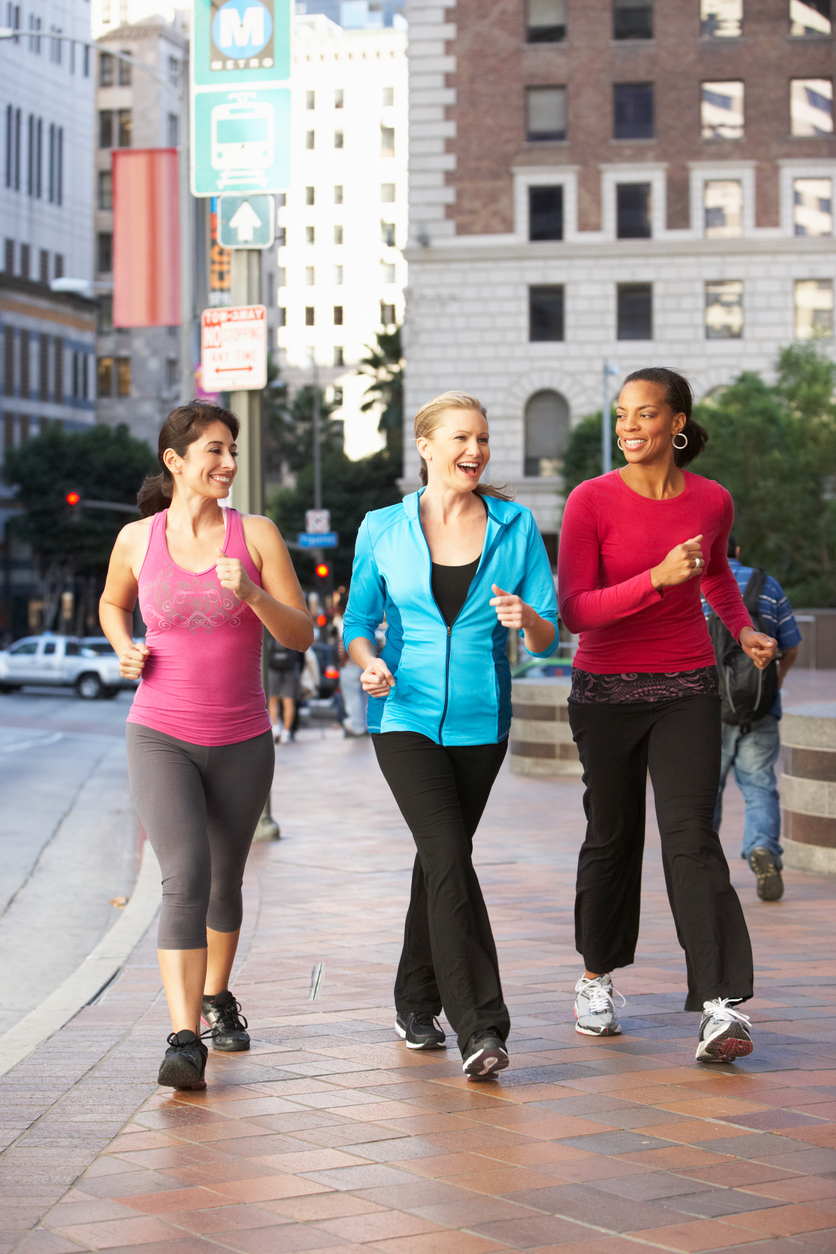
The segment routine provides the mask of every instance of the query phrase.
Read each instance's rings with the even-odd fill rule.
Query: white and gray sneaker
[[[704,1002],[696,1055],[696,1060],[704,1062],[730,1062],[739,1057],[747,1056],[754,1050],[749,1030],[750,1019],[732,1007],[730,1002],[738,999],[718,998]]]
[[[621,1034],[621,1027],[615,1014],[614,997],[620,997],[622,1006],[626,1004],[626,999],[614,989],[610,974],[603,974],[592,979],[582,976],[575,987],[576,996],[574,1010],[576,1021],[576,1031],[584,1035],[604,1036]]]

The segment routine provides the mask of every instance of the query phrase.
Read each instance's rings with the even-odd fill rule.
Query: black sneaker
[[[410,1014],[406,1015],[397,1014],[395,1028],[396,1034],[406,1043],[407,1048],[416,1050],[442,1048],[446,1048],[446,1037],[435,1018],[427,1013]]]
[[[463,1071],[469,1078],[480,1079],[489,1078],[508,1066],[509,1058],[507,1050],[502,1040],[493,1028],[472,1034],[463,1053]]]
[[[764,901],[777,901],[783,896],[784,886],[781,873],[776,863],[775,856],[767,849],[763,847],[757,847],[751,853],[748,860],[751,868],[757,877],[757,893],[759,898]]]
[[[157,1084],[178,1089],[206,1089],[204,1074],[209,1050],[192,1031],[184,1030],[177,1033],[173,1033],[166,1039],[169,1045],[159,1071]]]
[[[211,997],[203,996],[201,1016],[211,1030],[206,1035],[210,1036],[213,1050],[227,1052],[237,1052],[249,1050],[250,1038],[246,1030],[248,1022],[240,1013],[241,1007],[229,990],[225,990]]]

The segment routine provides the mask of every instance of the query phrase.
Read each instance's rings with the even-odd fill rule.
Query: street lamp
[[[610,402],[609,383],[611,378],[617,376],[620,372],[619,367],[605,359],[603,365],[602,439],[602,475],[612,470],[612,435],[610,419]]]

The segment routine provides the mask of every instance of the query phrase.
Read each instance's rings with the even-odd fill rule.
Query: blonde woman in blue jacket
[[[424,488],[396,505],[369,513],[359,530],[349,599],[344,619],[344,641],[351,658],[363,668],[361,683],[369,695],[368,722],[379,764],[415,840],[417,850],[402,954],[395,987],[396,1031],[410,1049],[443,1048],[446,1039],[436,1019],[443,1008],[457,1035],[466,1075],[475,1078],[489,1077],[508,1065],[509,1014],[503,999],[494,938],[472,859],[472,840],[506,750],[511,718],[511,681],[506,649],[507,630],[519,630],[530,653],[546,657],[557,644],[557,610],[553,576],[545,548],[530,511],[480,481],[490,457],[486,411],[476,398],[450,391],[425,404],[414,420]],[[386,643],[378,657],[374,629],[386,618]]]

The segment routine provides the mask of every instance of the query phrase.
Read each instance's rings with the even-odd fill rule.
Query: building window
[[[334,346],[333,353],[333,367],[342,367],[345,365],[344,356],[344,351],[342,346]]]
[[[529,142],[538,142],[561,141],[566,139],[566,92],[564,87],[528,87],[526,91],[526,137]]]
[[[167,358],[165,365],[165,385],[168,390],[172,390],[177,386],[179,379],[179,360],[175,358]]]
[[[311,327],[315,325],[315,308],[311,306],[305,307],[305,326]]]
[[[315,244],[315,227],[311,225],[305,227],[305,242],[308,244]]]
[[[394,284],[396,280],[395,265],[391,263],[381,262],[381,281],[385,284]]]
[[[19,335],[20,385],[20,398],[29,399],[31,394],[31,375],[30,342],[32,333],[27,330],[20,330]]]
[[[22,243],[20,253],[20,276],[25,279],[30,279],[31,253],[30,245],[26,243]]]
[[[131,359],[127,357],[118,357],[116,360],[116,373],[117,395],[120,397],[129,397],[131,389]]]
[[[396,325],[396,308],[394,304],[381,301],[380,306],[380,319],[383,326],[388,327]]]
[[[82,354],[73,351],[72,358],[72,395],[74,399],[79,399],[81,392],[80,370],[82,358]],[[39,399],[47,399],[47,395],[42,395]]]
[[[393,183],[381,183],[381,203],[394,203],[396,198],[396,185]]]
[[[118,86],[130,86],[132,83],[132,67],[129,61],[123,60],[121,57],[117,59],[118,65]],[[121,49],[122,56],[131,56],[129,50]]]
[[[614,117],[614,139],[649,139],[654,137],[654,94],[653,83],[622,83],[613,85]]]
[[[99,110],[99,148],[104,149],[113,147],[113,110]]]
[[[395,247],[395,224],[391,223],[381,222],[381,242],[386,246]]]
[[[97,397],[111,397],[113,391],[114,365],[112,357],[99,357],[97,360]]]
[[[49,335],[41,333],[38,338],[39,342],[38,349],[38,372],[39,378],[38,399],[46,402],[49,398]],[[78,355],[74,353],[74,388],[73,395],[77,395],[76,386],[77,365],[75,359]]]
[[[98,173],[98,208],[103,211],[110,211],[113,207],[112,184],[112,172],[109,170],[100,170]]]
[[[11,239],[6,238],[4,242],[4,272],[10,275],[14,275],[15,251],[15,241]]]
[[[122,148],[131,147],[132,139],[132,118],[130,109],[121,109],[117,111],[117,147]]]
[[[315,91],[309,89],[306,93],[306,109],[311,110],[315,109]]]
[[[305,267],[305,281],[306,285],[311,286],[315,285],[315,269],[312,265]]]
[[[831,236],[833,232],[832,191],[832,181],[829,177],[821,179],[796,179],[793,183],[793,222],[794,234],[798,236]]]
[[[113,300],[112,295],[103,295],[98,299],[97,320],[97,333],[104,335],[112,333],[114,329],[113,324]]]
[[[62,403],[64,399],[64,341],[63,337],[55,337],[54,344],[54,399],[56,403]]]
[[[334,204],[343,204],[344,190],[343,185],[334,185]]]
[[[382,107],[389,107],[394,106],[394,87],[382,87]]]
[[[722,82],[703,82],[701,101],[701,133],[703,138],[726,138],[735,139],[744,137],[744,85],[742,81],[726,81]]]
[[[795,37],[831,35],[832,29],[830,0],[790,0],[790,34]]]
[[[738,37],[742,34],[743,0],[701,0],[700,10],[701,28],[700,34],[705,37]]]
[[[626,183],[616,185],[617,237],[621,239],[630,238],[651,238],[651,183]]]
[[[344,149],[344,132],[340,130],[334,132],[334,149]]]
[[[527,16],[526,39],[528,43],[549,42],[559,42],[565,39],[566,29],[565,0],[527,0]]]
[[[707,339],[740,338],[743,332],[743,282],[736,280],[709,282],[705,283],[705,335]]]
[[[333,306],[333,322],[335,326],[343,326],[343,306]]]
[[[50,255],[48,251],[41,249],[39,255],[39,281],[43,284],[48,284],[50,280]]]
[[[287,325],[286,308],[285,306],[278,306],[278,327],[284,327]]]
[[[707,180],[704,185],[704,233],[706,238],[735,238],[742,236],[742,218],[743,198],[742,183],[737,180]]]
[[[653,4],[647,0],[613,0],[613,36],[615,40],[632,39],[653,39]]]
[[[540,187],[529,186],[528,192],[529,224],[529,240],[534,241],[559,241],[563,239],[563,185]]]
[[[334,268],[334,285],[338,286],[343,284],[343,265],[336,265]]]
[[[392,127],[380,126],[380,156],[386,158],[395,156],[395,129]]]
[[[21,111],[10,104],[6,106],[6,138],[5,161],[5,186],[19,191],[20,183],[20,139]]]
[[[833,284],[831,279],[823,280],[803,280],[795,282],[795,335],[797,339],[830,338],[833,333]]]
[[[336,225],[334,228],[334,245],[342,245],[344,241],[344,229],[342,225]]]
[[[564,289],[562,285],[555,286],[533,286],[529,288],[529,341],[562,341],[564,337]]]
[[[14,347],[15,335],[13,326],[5,325],[3,329],[4,353],[4,394],[8,396],[14,396]]]
[[[108,87],[114,85],[114,58],[110,53],[101,51],[99,55],[99,75],[98,82],[100,87]]]
[[[48,198],[50,203],[61,205],[63,198],[63,128],[51,123],[49,128],[48,179]]]
[[[315,130],[308,130],[305,134],[305,146],[307,150],[313,150],[315,147]]]
[[[89,47],[85,46],[82,51],[83,61],[83,77],[90,77],[90,56],[91,50]]]
[[[617,289],[617,339],[622,340],[653,340],[652,300],[652,284],[618,284]]]
[[[562,458],[569,438],[569,407],[564,397],[554,390],[543,390],[532,395],[526,404],[524,418],[524,473],[526,477],[554,476],[562,471]]]
[[[180,61],[175,57],[168,56],[168,76],[170,85],[176,88],[180,87],[180,76],[181,68]]]
[[[55,254],[54,259],[54,276],[56,279],[64,277],[65,259],[63,254]]]
[[[277,226],[275,234],[275,242],[278,248],[286,245],[287,241],[287,228],[283,226]]]
[[[30,33],[29,40],[29,50],[37,55],[41,54],[41,39],[39,35]],[[42,26],[42,22],[41,18],[30,15],[29,20],[29,28],[30,32],[39,32]]]
[[[344,89],[335,89],[334,94],[334,109],[344,109]]]
[[[168,146],[175,149],[179,143],[179,118],[177,114],[169,113],[167,116],[167,138]]]
[[[315,188],[312,186],[307,186],[305,190],[305,204],[312,207],[315,203]]]
[[[791,79],[791,133],[795,136],[809,136],[833,134],[833,88],[831,79]]]
[[[97,271],[104,273],[110,273],[113,268],[113,254],[112,250],[113,238],[112,232],[100,232],[97,237]]]

